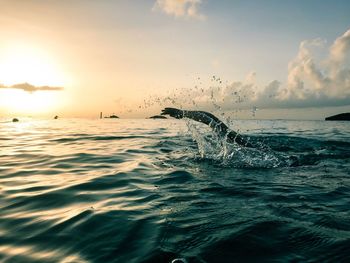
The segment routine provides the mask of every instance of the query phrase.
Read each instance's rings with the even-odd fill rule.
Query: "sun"
[[[0,47],[0,84],[7,86],[23,83],[28,83],[35,86],[57,86],[61,87],[65,86],[64,76],[58,66],[57,62],[52,55],[46,52],[44,48],[35,47],[28,45],[17,45],[19,44],[6,47]],[[28,114],[42,113],[52,111],[59,104],[58,97],[60,92],[54,91],[40,91],[30,92],[18,89],[0,89],[0,107],[4,107],[8,112]]]

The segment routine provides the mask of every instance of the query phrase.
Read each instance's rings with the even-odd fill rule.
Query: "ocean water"
[[[22,119],[17,123],[0,120],[0,262],[237,262],[350,262],[350,122],[298,121],[233,121],[229,126],[249,137],[259,148],[251,149],[227,144],[203,125],[181,120],[97,120],[69,119],[47,120]]]

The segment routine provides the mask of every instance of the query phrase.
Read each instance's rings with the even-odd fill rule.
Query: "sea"
[[[187,120],[159,119],[61,119],[53,120],[22,118],[18,122],[0,119],[0,262],[166,262],[171,263],[214,262],[350,262],[350,122],[266,120],[233,120],[228,125],[258,146],[252,148],[231,144],[202,124]]]

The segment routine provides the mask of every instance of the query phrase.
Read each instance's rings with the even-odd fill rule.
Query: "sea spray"
[[[199,77],[196,85],[192,88],[178,88],[169,92],[164,96],[149,96],[139,108],[145,109],[156,106],[167,107],[172,107],[189,110],[207,110],[213,113],[229,126],[233,126],[233,130],[241,136],[250,132],[247,128],[242,135],[241,131],[233,125],[233,120],[236,114],[242,110],[241,107],[245,110],[247,110],[245,102],[255,94],[250,93],[251,83],[247,83],[235,82],[229,85],[216,76],[212,76],[209,81],[205,81]],[[229,143],[227,139],[227,135],[221,135],[202,124],[187,119],[185,120],[191,139],[197,143],[197,151],[193,154],[199,158],[211,160],[220,163],[225,166],[240,167],[263,168],[268,168],[288,166],[293,162],[288,159],[289,157],[270,149],[267,145],[263,143],[264,138],[261,137],[254,142],[255,148],[244,147],[235,143]],[[256,118],[257,107],[254,105],[250,111],[251,117]],[[230,105],[230,111],[227,111],[227,105]],[[203,81],[208,83],[203,85]],[[251,137],[247,137],[248,142]]]
[[[235,143],[228,143],[226,136],[221,136],[202,125],[195,123],[188,119],[186,122],[190,135],[197,144],[199,158],[211,160],[215,161],[224,166],[257,168],[271,168],[285,166],[289,166],[285,156],[273,151],[261,143],[257,142],[258,148],[251,148],[242,146]]]

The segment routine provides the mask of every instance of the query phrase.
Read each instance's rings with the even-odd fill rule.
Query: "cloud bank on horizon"
[[[335,40],[327,50],[326,45],[326,41],[321,39],[305,40],[300,43],[298,54],[293,60],[288,63],[288,73],[286,83],[276,80],[274,80],[264,86],[258,85],[256,79],[257,73],[251,72],[244,81],[237,81],[223,87],[219,84],[203,90],[198,88],[191,90],[191,102],[187,101],[183,104],[194,104],[201,108],[219,105],[221,109],[229,110],[255,107],[268,109],[277,108],[293,108],[322,107],[343,106],[350,105],[350,29]],[[214,76],[212,80],[222,83],[220,79]]]
[[[63,90],[63,88],[61,87],[42,86],[35,86],[28,83],[19,83],[21,84],[16,84],[9,86],[5,86],[7,85],[0,84],[0,89],[17,89],[22,90],[27,92],[46,91],[56,91]]]
[[[159,10],[169,15],[177,17],[188,18],[203,20],[205,19],[205,16],[199,12],[199,7],[202,3],[202,1],[200,0],[157,0],[153,6],[153,10],[155,11]]]

